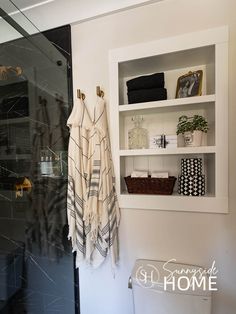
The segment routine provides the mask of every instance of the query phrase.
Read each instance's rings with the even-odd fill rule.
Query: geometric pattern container
[[[204,175],[190,176],[186,176],[182,175],[178,177],[178,193],[182,195],[189,196],[201,196],[205,195],[205,177]]]
[[[201,196],[205,195],[205,177],[202,173],[202,159],[200,158],[186,158],[181,160],[181,174],[178,178],[178,193],[182,195],[189,196]]]
[[[202,159],[200,158],[183,158],[185,159],[181,159],[181,175],[187,176],[191,176],[200,175],[202,174]]]

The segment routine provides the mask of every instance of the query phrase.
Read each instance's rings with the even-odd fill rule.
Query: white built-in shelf
[[[117,191],[120,207],[124,209],[140,209],[219,213],[228,213],[228,207],[228,26],[223,26],[214,29],[210,29],[193,33],[188,33],[174,37],[161,39],[116,49],[110,51],[110,102],[111,140]],[[128,138],[129,130],[133,129],[132,115],[143,115],[143,122],[142,127],[147,130],[149,138],[161,134],[172,135],[176,134],[176,126],[181,115],[191,116],[196,115],[202,115],[208,122],[209,129],[202,142],[204,146],[196,147],[183,147],[159,149],[148,149],[128,150]],[[128,194],[124,178],[129,175],[135,170],[158,171],[168,171],[169,175],[177,177],[173,195],[146,195]],[[128,104],[127,89],[127,81],[136,77],[164,71],[168,100]],[[177,195],[178,185],[178,177],[181,173],[181,158],[202,158],[202,173],[205,177],[206,195],[198,197]],[[188,72],[203,70],[202,91],[202,96],[198,96],[175,99],[178,78]],[[184,145],[181,135],[178,139],[178,145]]]
[[[119,111],[121,112],[125,112],[130,111],[147,109],[160,108],[167,108],[177,106],[181,106],[185,105],[187,106],[200,104],[214,102],[216,98],[214,93],[213,95],[207,95],[191,97],[174,99],[170,99],[161,101],[148,102],[142,103],[120,105],[119,107]]]
[[[154,149],[138,149],[134,150],[128,149],[124,150],[120,150],[119,153],[120,156],[138,156],[159,155],[174,155],[195,154],[208,154],[217,152],[215,146],[203,146],[199,147],[180,147],[174,148]]]
[[[175,195],[152,195],[132,194],[122,193],[119,197],[119,203],[121,208],[140,209],[138,208],[153,210],[159,209],[160,210],[185,211],[197,212],[220,213],[227,213],[228,199],[223,197],[216,198],[214,195],[210,196],[208,195],[200,197],[184,196],[173,194]]]

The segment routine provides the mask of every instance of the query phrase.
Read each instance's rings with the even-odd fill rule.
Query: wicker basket
[[[127,187],[129,193],[142,194],[154,194],[167,195],[171,195],[173,192],[174,184],[175,186],[176,177],[171,176],[168,178],[151,178],[151,175],[146,178],[131,178],[131,176],[128,176],[124,178],[126,183]]]

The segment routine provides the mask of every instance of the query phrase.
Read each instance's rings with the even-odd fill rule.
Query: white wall
[[[148,3],[152,3],[164,0],[98,0],[50,0],[13,0],[13,3],[8,0],[0,0],[0,7],[14,19],[24,30],[30,34],[33,34],[63,25],[80,22],[100,16],[106,15],[115,12],[128,9],[134,7],[146,5]],[[1,43],[23,37],[11,27],[0,17],[0,43]],[[24,14],[24,15],[18,10],[19,8]]]
[[[10,16],[14,19],[31,34],[35,32],[36,28],[31,25],[24,17],[22,14],[18,13],[16,8],[13,4],[14,4],[21,10],[22,10],[32,23],[41,31],[71,23],[79,22],[99,16],[133,7],[140,6],[150,3],[161,1],[164,0],[90,0],[16,0],[12,0],[13,5],[9,0],[0,0],[0,7],[8,13],[15,13]],[[1,27],[1,20],[0,25]]]
[[[120,265],[114,279],[111,272],[110,263],[105,263],[99,270],[80,269],[81,306],[82,314],[132,314],[132,308],[131,291],[126,288],[131,269],[136,258],[145,258],[165,260],[175,258],[180,262],[190,263],[206,266],[210,266],[214,258],[219,269],[218,282],[219,291],[214,295],[213,304],[213,314],[235,314],[236,304],[236,273],[235,269],[236,253],[236,164],[235,160],[236,148],[235,130],[236,104],[236,20],[235,16],[236,8],[236,0],[168,0],[162,2],[86,22],[72,27],[73,53],[74,89],[79,88],[86,92],[88,106],[91,111],[96,101],[95,85],[103,85],[107,99],[109,95],[108,59],[108,53],[110,49],[198,30],[215,27],[228,24],[230,32],[229,55],[229,133],[230,147],[229,151],[230,161],[229,175],[230,179],[230,215],[172,212],[137,210],[122,210],[122,219],[120,231],[120,240],[121,256]]]

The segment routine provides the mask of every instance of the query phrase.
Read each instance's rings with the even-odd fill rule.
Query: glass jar
[[[141,127],[144,120],[142,116],[134,116],[133,115],[132,120],[134,124],[134,128],[128,131],[128,145],[129,149],[143,149],[148,148],[148,133],[147,129]]]

